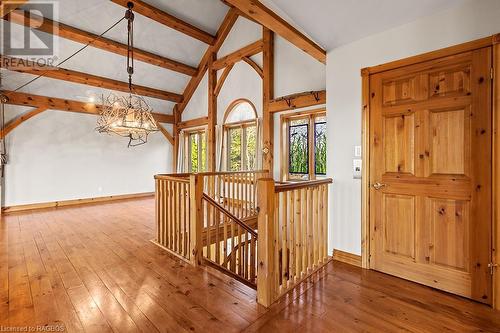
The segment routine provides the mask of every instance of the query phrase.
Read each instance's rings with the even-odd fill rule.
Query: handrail
[[[160,174],[154,175],[155,179],[159,179],[163,177],[187,177],[191,175],[209,176],[218,175],[229,175],[238,174],[259,173],[267,173],[270,171],[266,170],[248,170],[246,171],[229,171],[211,172],[189,173],[176,173],[164,174]]]
[[[165,180],[167,180],[179,182],[189,183],[189,179],[188,177],[180,176],[176,177],[168,175],[156,175],[155,174],[154,179]]]
[[[258,239],[258,234],[251,228],[238,218],[218,203],[205,193],[203,193],[203,199],[205,200],[217,208],[223,213],[237,224],[239,225],[248,232],[256,239]]]
[[[310,187],[321,186],[319,185],[330,184],[334,181],[330,178],[326,178],[326,179],[307,181],[293,182],[278,184],[275,185],[275,193],[279,193],[282,192],[295,190]]]

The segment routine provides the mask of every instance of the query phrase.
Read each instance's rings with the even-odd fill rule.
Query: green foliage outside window
[[[307,179],[311,174],[322,175],[326,175],[326,164],[327,142],[326,137],[327,133],[326,120],[326,116],[312,116],[290,120],[288,128],[289,166],[289,173],[293,179]],[[313,170],[309,170],[309,164],[311,158],[314,164]],[[313,143],[314,147],[310,147],[310,143]],[[312,134],[312,138],[308,137]]]
[[[196,132],[198,133],[193,133],[189,135],[189,161],[190,163],[189,168],[190,172],[201,172],[206,171],[206,163],[207,159],[206,152],[207,149],[206,144],[206,136],[204,132]]]
[[[308,134],[308,127],[307,123],[302,125],[295,125],[289,127],[289,172],[293,174],[308,174],[309,166],[308,167],[309,159]]]
[[[256,168],[256,159],[257,137],[256,128],[255,126],[245,127],[246,133],[246,170],[255,170]]]
[[[241,159],[242,137],[242,133],[241,128],[233,128],[229,130],[230,149],[229,160],[229,171],[241,171]]]
[[[198,143],[198,133],[193,133],[195,134],[190,134],[189,139],[190,137],[190,150],[189,148],[190,156],[190,171],[193,172],[198,172]]]
[[[327,130],[325,121],[320,123],[315,123],[315,173],[321,175],[326,175],[326,155],[327,149],[326,130]]]

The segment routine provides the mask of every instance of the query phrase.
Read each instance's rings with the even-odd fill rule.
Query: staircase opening
[[[171,253],[193,265],[208,265],[257,290],[258,302],[266,307],[270,305],[325,265],[331,259],[327,254],[327,216],[328,189],[331,179],[292,183],[276,183],[265,170],[259,171],[217,172],[159,175],[155,176],[156,184],[156,206],[157,244]]]

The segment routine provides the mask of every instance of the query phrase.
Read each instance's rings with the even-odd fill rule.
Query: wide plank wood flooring
[[[484,305],[373,271],[365,271],[355,267],[337,262],[329,264],[326,269],[269,309],[257,305],[255,291],[228,277],[206,268],[194,268],[171,256],[150,242],[154,237],[154,201],[150,199],[136,200],[20,213],[3,216],[0,227],[0,328],[49,326],[64,329],[69,332],[240,332],[464,332],[500,332],[500,313]]]

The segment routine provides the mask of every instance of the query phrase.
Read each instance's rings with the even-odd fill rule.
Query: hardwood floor
[[[180,332],[187,331],[210,332],[356,332],[436,332],[445,331],[468,332],[500,332],[500,314],[484,305],[373,271],[365,271],[350,265],[334,262],[314,278],[316,283],[308,282],[268,310],[256,304],[254,290],[219,273],[205,268],[194,268],[181,262],[150,242],[154,237],[154,203],[152,199],[136,200],[14,214],[3,217],[0,227],[0,328],[48,325],[71,332]]]

